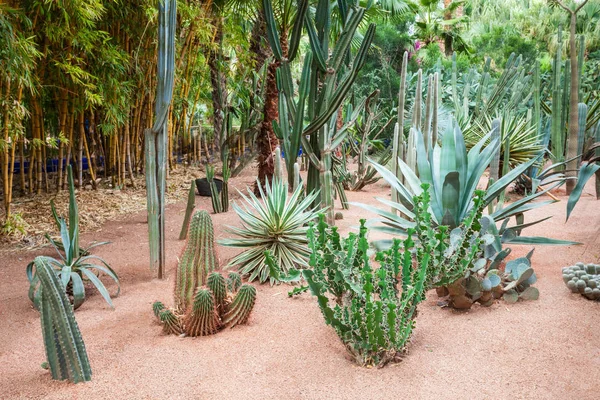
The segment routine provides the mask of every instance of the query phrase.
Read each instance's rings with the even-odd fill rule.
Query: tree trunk
[[[220,63],[222,63],[223,59],[222,49],[223,33],[222,18],[220,14],[214,16],[214,21],[216,29],[214,39],[214,45],[217,49],[210,49],[208,54],[207,61],[210,71],[210,76],[212,88],[213,120],[213,125],[214,133],[213,138],[215,143],[219,146],[221,138],[220,137],[223,125],[224,112],[227,94],[226,93],[226,78],[221,69]]]

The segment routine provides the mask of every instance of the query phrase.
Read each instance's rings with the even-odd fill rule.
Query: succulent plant
[[[174,334],[179,335],[183,333],[183,329],[181,324],[180,319],[172,310],[166,308],[159,312],[159,321],[163,324],[163,332],[166,334]]]
[[[188,232],[188,238],[176,270],[175,301],[175,306],[178,311],[182,313],[191,305],[195,289],[205,284],[208,276],[218,265],[218,259],[214,244],[214,232],[211,218],[207,212],[202,210],[195,213],[192,218]]]
[[[187,312],[183,320],[184,329],[186,334],[193,337],[210,335],[216,333],[220,327],[220,320],[217,308],[214,294],[210,289],[200,288],[196,293],[193,304]]]
[[[236,272],[230,272],[228,275],[227,284],[227,288],[230,292],[235,293],[236,293],[241,286],[242,284],[242,279],[240,274]]]
[[[591,300],[600,300],[600,265],[596,264],[586,264],[579,262],[572,266],[562,268],[563,280],[568,288],[574,293],[578,293]]]
[[[194,291],[193,301],[185,308],[175,311],[165,308],[163,304],[158,301],[153,304],[153,311],[163,325],[163,331],[167,334],[183,334],[193,337],[211,335],[228,326],[232,328],[237,325],[246,323],[256,301],[256,290],[253,286],[246,284],[242,285],[241,276],[237,273],[231,272],[226,280],[219,272],[212,272],[208,277],[206,285],[198,288]],[[176,294],[175,300],[179,299]]]
[[[83,339],[74,315],[73,309],[65,292],[65,288],[61,280],[55,272],[48,258],[40,256],[35,259],[36,274],[40,283],[38,307],[40,312],[42,331],[48,365],[54,380],[68,380],[75,383],[91,380],[92,374]]]
[[[157,317],[159,317],[160,312],[164,310],[166,308],[162,302],[158,301],[154,302],[152,307],[153,309],[154,315]]]
[[[255,304],[256,298],[256,288],[248,284],[244,284],[240,288],[230,305],[229,305],[227,313],[224,315],[223,320],[224,325],[232,328],[239,324],[244,324],[247,320]]]

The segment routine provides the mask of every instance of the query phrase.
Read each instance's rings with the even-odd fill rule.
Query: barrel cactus
[[[600,301],[600,265],[596,264],[586,264],[579,262],[572,266],[562,268],[563,280],[568,288],[574,293],[578,293],[591,300],[596,300]]]
[[[175,297],[175,306],[177,310],[182,313],[191,305],[193,298],[195,289],[200,286],[206,284],[208,276],[218,265],[218,259],[214,244],[214,232],[211,218],[207,212],[202,210],[195,213],[193,216],[188,229],[188,239],[178,263],[176,274]]]
[[[195,289],[192,302],[186,307],[175,311],[166,308],[159,300],[153,304],[153,311],[163,325],[163,333],[168,334],[184,334],[191,337],[211,335],[226,327],[232,328],[237,325],[246,323],[253,309],[256,299],[256,289],[248,284],[242,284],[240,275],[234,272],[230,273],[227,279],[218,272],[212,272],[208,277],[205,285]],[[175,302],[178,299],[176,291]]]
[[[58,277],[48,258],[40,256],[36,258],[34,262],[37,276],[40,282],[40,293],[37,306],[40,312],[42,331],[48,364],[53,380],[68,380],[75,383],[90,381],[92,373],[81,333],[74,316],[73,308],[65,292],[64,285]]]

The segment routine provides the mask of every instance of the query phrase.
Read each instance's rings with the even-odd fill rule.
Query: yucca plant
[[[60,231],[60,241],[55,240],[46,233],[46,237],[60,256],[60,260],[48,257],[47,262],[54,268],[67,292],[73,297],[73,305],[75,309],[81,306],[85,300],[85,289],[84,280],[91,282],[97,289],[110,306],[114,308],[109,292],[99,278],[100,273],[106,274],[116,282],[118,288],[115,297],[120,293],[120,285],[118,277],[114,271],[102,258],[89,254],[89,250],[94,247],[105,244],[106,242],[95,243],[84,249],[80,249],[79,240],[78,209],[75,196],[72,170],[71,166],[67,166],[70,197],[69,204],[69,225],[63,217],[58,216],[53,204],[51,204],[52,212]],[[29,298],[38,307],[40,281],[34,268],[36,263],[32,262],[25,268],[30,283]]]
[[[319,192],[312,192],[302,199],[303,189],[301,185],[296,187],[291,195],[288,194],[288,185],[281,179],[275,176],[271,185],[267,181],[265,189],[260,188],[260,200],[249,188],[247,196],[240,192],[246,204],[239,205],[233,202],[233,208],[242,221],[242,228],[230,226],[226,230],[239,238],[225,239],[219,241],[220,245],[247,249],[240,254],[231,259],[227,267],[239,266],[239,271],[244,275],[249,275],[249,282],[258,279],[262,283],[269,279],[272,285],[277,279],[270,276],[269,269],[265,262],[265,251],[268,250],[275,259],[282,272],[286,273],[292,268],[305,267],[309,253],[306,224],[317,216],[318,211],[311,207]]]
[[[378,198],[380,202],[403,214],[399,216],[394,213],[364,204],[356,204],[380,216],[384,226],[376,226],[375,229],[395,235],[406,235],[407,230],[414,226],[414,207],[413,196],[422,194],[421,184],[428,183],[431,200],[432,223],[436,225],[445,225],[453,229],[460,225],[473,207],[472,198],[484,172],[499,149],[500,143],[499,138],[493,139],[490,144],[484,147],[492,132],[485,136],[467,153],[463,135],[455,123],[453,128],[446,131],[442,139],[442,146],[436,146],[427,153],[422,134],[416,130],[416,145],[418,176],[405,162],[399,159],[398,166],[406,183],[402,183],[399,178],[385,167],[372,161],[373,165],[387,182],[397,191],[399,202],[395,202]],[[505,206],[501,202],[489,215],[496,221],[505,221],[499,232],[505,242],[520,244],[576,244],[574,242],[535,237],[522,237],[517,234],[524,228],[540,222],[547,218],[525,224],[523,220],[523,212],[555,202],[555,200],[532,202],[550,190],[563,184],[565,180],[560,180],[543,191],[532,194]],[[508,185],[538,160],[537,156],[509,171],[501,178],[488,186],[484,199],[484,206],[489,205],[503,193]],[[508,221],[513,215],[518,224],[507,228]]]

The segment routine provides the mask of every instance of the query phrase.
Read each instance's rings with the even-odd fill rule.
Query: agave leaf
[[[576,185],[569,197],[567,204],[567,213],[566,218],[567,222],[575,206],[580,198],[586,183],[596,171],[600,170],[600,164],[592,164],[588,163],[583,165],[580,169]]]

